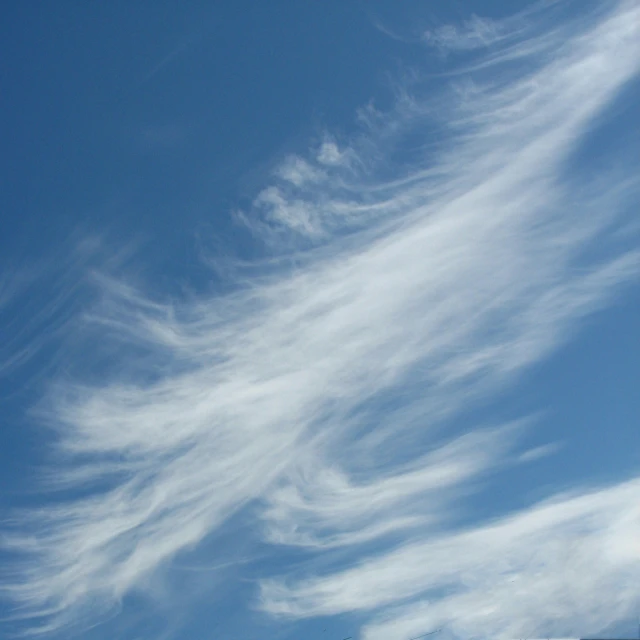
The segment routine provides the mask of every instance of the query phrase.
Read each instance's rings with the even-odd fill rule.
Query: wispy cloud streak
[[[446,627],[458,637],[515,638],[544,633],[550,637],[560,637],[569,632],[587,634],[633,616],[638,597],[637,576],[640,565],[640,549],[638,543],[640,482],[636,480],[619,486],[572,496],[561,496],[514,516],[471,529],[408,544],[404,547],[341,572],[299,583],[284,591],[277,585],[265,584],[264,593],[271,610],[301,616],[336,614],[356,610],[380,610],[392,603],[365,631],[364,637],[373,640],[391,637],[408,638],[419,634],[422,629]]]
[[[613,175],[595,206],[569,161],[595,120],[639,71],[640,8],[624,1],[599,20],[556,30],[554,38],[533,35],[472,77],[474,82],[427,106],[417,97],[404,99],[392,114],[363,113],[364,134],[342,145],[329,138],[314,152],[285,161],[242,219],[298,266],[277,266],[229,294],[176,303],[153,300],[121,281],[103,279],[104,302],[85,321],[98,340],[128,345],[129,355],[120,350],[115,373],[92,384],[60,380],[40,411],[58,437],[58,452],[68,462],[57,483],[64,490],[81,481],[95,487],[88,497],[68,499],[34,513],[24,535],[5,538],[22,560],[7,590],[31,615],[47,614],[59,625],[96,602],[117,603],[180,552],[195,547],[242,508],[249,508],[270,543],[302,546],[315,552],[380,540],[404,530],[413,541],[419,524],[425,540],[323,577],[264,583],[262,607],[269,612],[302,616],[408,605],[387,615],[409,632],[418,620],[453,622],[463,608],[468,619],[479,620],[488,606],[486,586],[507,593],[493,565],[506,543],[505,567],[534,595],[541,592],[559,549],[576,534],[570,517],[547,505],[492,526],[435,539],[455,501],[514,448],[519,425],[499,425],[461,436],[442,434],[446,420],[550,353],[585,315],[603,306],[618,287],[638,274],[639,252],[618,250],[612,241],[606,257],[591,258],[592,243],[603,240],[625,211],[625,192]],[[434,121],[447,142],[400,165],[390,160],[408,134]],[[621,526],[592,526],[583,543],[597,565],[606,566],[601,536],[629,538],[639,523],[620,509],[613,514]],[[588,497],[565,503],[580,521],[607,517],[603,494],[596,494],[593,511]],[[557,615],[568,617],[591,605],[595,591],[585,588]],[[615,505],[629,505],[634,483],[611,489]],[[437,593],[468,575],[475,588],[446,595]],[[531,619],[518,604],[508,631],[525,628]],[[414,600],[431,589],[438,604],[433,615]],[[599,570],[603,579],[623,578],[626,570],[616,561],[614,571]],[[528,562],[529,542],[540,548],[541,566]],[[387,628],[382,618],[365,632],[378,639]],[[483,617],[496,639],[500,612]],[[625,561],[638,560],[632,544],[626,546]],[[468,558],[446,569],[447,557]],[[581,548],[570,570],[577,571],[583,558]]]

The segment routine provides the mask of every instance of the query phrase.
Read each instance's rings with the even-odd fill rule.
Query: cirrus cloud
[[[521,425],[470,425],[465,435],[445,431],[458,411],[494,394],[565,341],[583,317],[603,307],[640,270],[640,252],[606,242],[610,230],[623,221],[636,186],[631,166],[604,177],[597,199],[591,198],[588,175],[572,171],[572,158],[601,115],[639,71],[640,8],[623,1],[604,14],[526,37],[469,74],[473,83],[443,96],[436,113],[416,95],[340,146],[331,136],[305,157],[288,157],[242,217],[278,253],[259,275],[228,293],[179,302],[153,299],[123,280],[96,278],[104,300],[82,319],[87,334],[102,344],[123,345],[111,374],[90,382],[60,378],[38,412],[57,436],[55,489],[84,488],[84,492],[34,511],[3,539],[17,561],[2,589],[47,631],[74,620],[84,609],[114,607],[182,552],[197,547],[243,509],[277,555],[283,545],[301,547],[313,557],[348,547],[352,565],[316,575],[265,576],[260,605],[267,613],[299,617],[363,611],[372,614],[363,634],[372,640],[444,624],[461,636],[473,625],[492,639],[552,629],[583,617],[598,629],[627,614],[640,589],[627,580],[638,562],[637,480],[572,498],[559,498],[496,522],[459,532],[448,520],[457,500],[513,454]],[[447,142],[397,166],[388,159],[406,134],[435,121]],[[568,580],[590,566],[591,574],[567,595]],[[372,541],[382,549],[370,556]]]

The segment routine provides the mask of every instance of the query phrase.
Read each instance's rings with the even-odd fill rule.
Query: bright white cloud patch
[[[272,612],[300,616],[328,615],[357,610],[382,611],[364,631],[364,639],[375,640],[392,637],[411,638],[425,629],[445,627],[459,637],[518,638],[546,631],[550,637],[559,637],[572,625],[585,629],[601,629],[634,614],[638,596],[637,576],[640,569],[640,480],[579,496],[560,497],[519,514],[468,530],[412,540],[402,547],[380,556],[369,558],[344,571],[287,585],[265,584],[263,591],[265,607]]]
[[[447,529],[455,503],[511,453],[522,425],[491,425],[476,432],[446,436],[447,419],[499,389],[519,372],[548,355],[585,315],[603,306],[619,286],[639,274],[640,258],[636,250],[600,250],[597,262],[589,252],[623,216],[630,174],[606,176],[597,201],[591,198],[588,181],[570,171],[570,158],[599,116],[639,70],[640,7],[622,1],[606,15],[537,36],[532,25],[528,37],[484,65],[465,90],[445,95],[439,112],[414,97],[346,145],[328,141],[304,158],[289,157],[246,215],[259,232],[298,247],[295,270],[277,269],[232,293],[175,304],[152,301],[127,284],[103,279],[104,301],[85,322],[94,336],[126,344],[113,377],[91,384],[61,378],[40,410],[59,438],[57,446],[69,462],[56,481],[96,488],[87,495],[35,512],[14,537],[4,538],[19,560],[7,591],[29,613],[61,625],[97,602],[106,608],[145,583],[179,552],[195,547],[245,506],[276,555],[282,544],[301,546],[314,555],[341,547],[350,549],[350,566],[313,574],[264,578],[261,605],[266,612],[301,617],[359,611],[371,614],[364,638],[409,637],[435,624],[463,637],[471,628],[495,639],[566,628],[579,619],[594,631],[630,613],[638,594],[640,521],[638,481],[540,505],[498,521],[462,531]],[[388,160],[401,137],[435,119],[448,142],[398,167]],[[501,31],[475,24],[475,40]],[[377,541],[377,554],[365,555],[360,546]]]

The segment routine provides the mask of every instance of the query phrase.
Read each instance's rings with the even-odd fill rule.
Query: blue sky
[[[531,2],[381,0],[312,2],[241,0],[227,3],[17,3],[5,8],[2,29],[4,176],[0,205],[0,637],[166,640],[228,638],[407,640],[438,628],[441,640],[636,635],[640,603],[640,444],[638,384],[640,377],[640,180],[640,10],[636,2]]]

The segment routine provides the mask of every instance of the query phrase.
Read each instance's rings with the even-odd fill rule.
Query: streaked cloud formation
[[[640,568],[638,533],[640,527],[640,480],[581,495],[559,497],[526,511],[483,526],[412,541],[407,545],[341,572],[287,586],[266,585],[264,593],[268,609],[303,616],[330,615],[355,610],[384,611],[365,629],[364,638],[415,637],[425,629],[445,627],[457,637],[472,637],[480,632],[486,637],[507,638],[528,637],[531,630],[542,624],[551,637],[560,637],[571,623],[585,629],[601,629],[633,615],[638,599],[637,575]]]
[[[259,264],[229,293],[180,302],[153,299],[122,280],[100,278],[104,301],[83,319],[88,336],[120,346],[113,372],[90,383],[61,377],[39,410],[57,437],[56,452],[66,461],[56,480],[61,491],[83,486],[83,493],[32,513],[16,535],[4,538],[18,559],[7,592],[48,629],[72,621],[85,609],[116,607],[126,593],[141,588],[178,553],[195,548],[243,509],[276,555],[283,545],[302,547],[314,560],[308,570],[263,577],[258,606],[266,613],[296,618],[357,612],[371,616],[362,633],[369,640],[412,637],[426,628],[444,626],[460,638],[471,632],[498,639],[557,632],[579,623],[594,631],[630,615],[640,593],[634,574],[640,565],[639,480],[555,498],[500,520],[458,530],[451,522],[457,502],[500,465],[517,459],[518,438],[528,423],[452,426],[457,413],[494,394],[564,341],[583,317],[604,306],[620,287],[639,275],[638,249],[620,249],[609,235],[623,221],[636,185],[633,166],[599,177],[597,199],[588,173],[572,171],[581,144],[604,112],[640,69],[640,7],[623,1],[602,12],[549,30],[538,13],[499,49],[505,25],[474,23],[474,35],[440,32],[438,46],[469,50],[491,35],[492,51],[438,97],[422,98],[419,85],[405,94],[391,113],[362,110],[363,133],[350,141],[328,137],[307,154],[287,157],[255,199],[254,208],[239,215],[275,252],[275,258]],[[428,126],[438,131],[439,146],[405,146]],[[350,552],[339,568],[322,560],[339,548]]]

